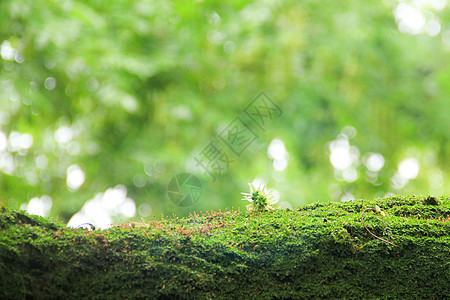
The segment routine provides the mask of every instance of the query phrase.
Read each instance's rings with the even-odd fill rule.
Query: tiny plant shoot
[[[249,183],[250,189],[250,193],[241,193],[244,197],[241,199],[250,202],[250,204],[246,206],[248,211],[256,211],[261,212],[267,210],[271,210],[275,208],[274,205],[277,201],[274,196],[272,192],[267,192],[263,184],[261,184],[257,189],[253,184]]]

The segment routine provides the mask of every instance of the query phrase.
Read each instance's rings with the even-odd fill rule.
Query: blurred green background
[[[248,190],[247,182],[264,183],[274,190],[284,208],[315,201],[343,201],[402,193],[442,194],[449,191],[450,138],[450,10],[446,0],[398,1],[238,1],[86,1],[2,0],[0,4],[0,197],[8,206],[43,215],[57,216],[66,222],[76,214],[73,224],[88,220],[102,226],[127,219],[175,214],[181,216],[197,211],[244,207],[240,192]],[[255,130],[259,137],[238,157],[217,137],[263,90],[284,112],[268,121],[265,130]],[[194,206],[183,208],[172,203],[166,195],[170,178],[181,172],[189,172],[202,180],[202,196]],[[233,162],[214,181],[194,160],[214,140]]]

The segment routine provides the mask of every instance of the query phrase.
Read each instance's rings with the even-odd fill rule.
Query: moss
[[[88,231],[83,229],[71,229],[43,218],[0,207],[0,299],[86,298],[204,299],[292,299],[319,298],[445,298],[450,292],[450,200],[445,197],[397,196],[389,198],[341,203],[315,203],[292,210],[277,210],[262,212],[212,212],[187,218],[127,224],[107,230]],[[361,224],[361,211],[379,206],[388,215],[381,220],[376,214],[365,214],[366,225],[373,233],[395,243],[397,248],[371,237]]]

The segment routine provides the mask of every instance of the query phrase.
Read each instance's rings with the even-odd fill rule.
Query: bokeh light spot
[[[144,187],[147,182],[147,177],[143,174],[136,174],[133,178],[133,183],[138,187]]]
[[[73,132],[71,128],[69,127],[60,127],[55,133],[55,137],[56,141],[60,144],[65,144],[71,141],[73,136]]]
[[[44,217],[48,216],[52,206],[52,200],[50,196],[46,195],[45,195],[40,198],[37,197],[30,199],[29,203],[22,207],[26,209],[27,213],[34,215],[38,215]]]
[[[281,171],[285,170],[288,164],[288,161],[289,155],[284,144],[282,140],[278,139],[273,139],[275,140],[272,140],[268,147],[267,153],[269,158],[274,160],[273,161],[273,166],[276,171]]]
[[[372,172],[376,172],[380,171],[383,166],[384,166],[385,162],[384,158],[381,154],[377,153],[368,153],[365,159],[365,164],[368,170],[369,170]]]
[[[14,60],[16,54],[16,50],[12,47],[10,42],[6,40],[2,43],[1,47],[1,51],[0,51],[2,59],[7,60]]]
[[[67,170],[66,175],[66,179],[67,185],[71,190],[75,190],[79,189],[84,182],[85,180],[85,175],[82,169],[77,165],[71,165]]]
[[[44,85],[47,90],[51,90],[55,89],[56,85],[56,79],[52,77],[49,77],[45,79]]]
[[[7,138],[5,134],[1,131],[0,132],[0,152],[5,151],[7,148]]]
[[[144,203],[140,205],[138,211],[140,216],[145,217],[149,216],[150,215],[152,210],[150,205],[146,203]]]
[[[102,229],[106,229],[110,227],[113,222],[114,218],[119,218],[119,220],[123,220],[123,218],[129,218],[135,216],[136,212],[136,206],[134,200],[128,197],[127,196],[127,188],[123,185],[118,185],[113,188],[109,188],[103,193],[99,193],[92,199],[87,201],[81,210],[74,215],[73,215],[68,224],[69,227],[74,227],[87,222],[92,224],[96,227]]]
[[[46,155],[44,154],[40,154],[42,155],[38,155],[35,159],[36,164],[37,168],[42,169],[43,169],[47,168],[48,164],[48,159]]]
[[[418,160],[414,158],[410,158],[403,160],[399,165],[398,170],[400,175],[409,180],[414,179],[418,176],[420,166]]]

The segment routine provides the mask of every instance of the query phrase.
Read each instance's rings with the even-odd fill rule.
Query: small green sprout
[[[277,201],[274,196],[272,192],[267,192],[263,184],[261,184],[257,189],[253,184],[249,183],[250,189],[250,193],[241,193],[244,197],[241,199],[250,202],[250,204],[246,206],[248,211],[256,211],[261,212],[267,210],[271,210],[275,208],[274,205]]]
[[[381,210],[381,208],[377,205],[375,205],[376,214],[377,213],[378,213],[384,217],[387,215]]]

